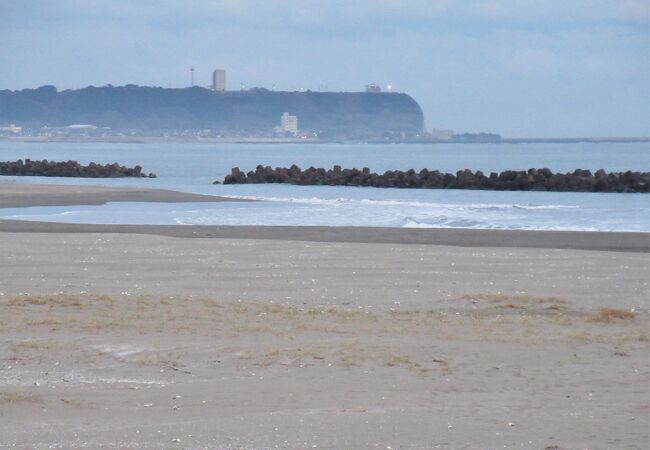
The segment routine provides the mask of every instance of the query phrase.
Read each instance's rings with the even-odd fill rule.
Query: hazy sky
[[[189,66],[194,65],[197,84],[207,85],[213,68],[226,68],[229,89],[258,86],[281,90],[318,89],[359,91],[370,81],[412,95],[423,107],[427,127],[451,128],[457,131],[493,131],[508,136],[595,136],[650,135],[650,0],[472,0],[462,1],[440,0],[276,0],[0,0],[0,89],[19,89],[54,83],[59,89],[109,84],[134,84],[178,87],[190,85]]]

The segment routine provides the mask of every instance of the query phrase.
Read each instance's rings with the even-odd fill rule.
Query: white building
[[[226,91],[226,71],[221,69],[217,69],[213,71],[212,82],[212,90],[217,91]]]
[[[92,130],[97,129],[97,126],[89,124],[73,124],[66,127],[66,128],[70,130]]]
[[[447,140],[453,138],[454,134],[454,131],[449,129],[439,129],[433,128],[431,132],[431,136],[435,139],[443,140]]]
[[[16,134],[20,133],[22,131],[22,127],[18,127],[14,124],[11,124],[7,127],[0,127],[0,132],[4,132]]]
[[[293,115],[289,115],[289,112],[284,112],[281,117],[280,131],[284,133],[288,132],[293,134],[295,136],[298,132],[298,120],[297,116]]]
[[[366,86],[366,92],[369,93],[380,93],[381,91],[381,87],[378,85],[374,83],[372,83],[367,85]]]

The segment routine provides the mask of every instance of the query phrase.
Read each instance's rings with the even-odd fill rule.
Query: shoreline
[[[596,448],[606,442],[621,442],[640,449],[649,437],[640,412],[648,410],[650,296],[647,287],[649,233],[616,233],[438,229],[144,225],[90,225],[0,220],[0,340],[0,409],[5,447],[172,448],[387,448],[406,443],[414,448],[531,448]],[[91,200],[114,195],[116,190],[83,186],[65,187],[68,198],[55,186],[41,185],[51,193],[40,200],[77,201],[74,188]],[[197,199],[193,194],[127,188],[135,198],[143,195]],[[23,193],[23,203],[38,200]]]
[[[4,182],[0,181],[0,208],[16,208],[38,206],[63,206],[86,205],[100,205],[110,202],[124,201],[133,202],[165,202],[169,203],[208,202],[226,202],[239,201],[246,202],[250,200],[182,192],[164,189],[111,187],[98,185],[67,185],[18,183]]]
[[[264,226],[244,225],[230,226],[208,225],[155,225],[83,224],[51,222],[25,221],[6,219],[0,219],[0,233],[89,234],[118,234],[151,235],[180,238],[280,241],[291,241],[335,243],[384,244],[464,247],[475,247],[551,249],[622,252],[633,253],[650,253],[650,233],[634,232],[541,231],[525,230],[435,229],[415,229],[372,227],[283,226]]]
[[[564,144],[587,143],[597,144],[602,143],[645,143],[650,142],[650,137],[578,137],[556,138],[521,138],[481,139],[446,139],[383,141],[379,140],[357,141],[308,139],[272,138],[188,138],[178,137],[174,138],[153,136],[127,137],[77,137],[53,138],[37,136],[27,136],[13,137],[1,136],[0,142],[35,143],[128,143],[132,144],[165,143],[227,144],[362,144],[475,144]]]
[[[245,225],[230,226],[212,225],[141,225],[119,224],[81,224],[0,219],[0,233],[16,232],[27,233],[103,233],[153,235],[187,238],[231,239],[349,243],[435,245],[465,247],[506,247],[563,249],[650,253],[650,233],[641,232],[544,231],[538,230],[500,230],[444,228],[415,229],[376,227],[286,226],[267,226]],[[105,186],[0,183],[0,208],[15,208],[37,206],[99,205],[119,201],[142,202],[245,202],[249,200],[189,193],[161,189],[109,187]]]

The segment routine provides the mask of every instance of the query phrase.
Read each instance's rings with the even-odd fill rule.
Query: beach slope
[[[644,448],[650,438],[647,423],[650,406],[650,263],[645,234],[506,232],[463,230],[422,230],[232,227],[135,227],[55,224],[0,221],[0,448],[376,448],[443,449],[464,448],[613,449]]]
[[[648,442],[649,374],[648,256],[640,253],[545,249],[231,239],[211,239],[107,233],[0,233],[0,310],[0,413],[5,447],[212,448],[564,448],[641,448]]]

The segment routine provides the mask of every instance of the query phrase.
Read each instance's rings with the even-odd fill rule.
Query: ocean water
[[[349,187],[270,185],[212,185],[213,180],[221,180],[235,165],[247,171],[259,164],[275,166],[330,167],[336,163],[344,167],[367,167],[376,172],[392,169],[426,168],[450,172],[466,168],[485,172],[547,167],[554,171],[571,171],[577,168],[614,171],[637,170],[650,171],[650,144],[426,144],[297,144],[285,145],[263,144],[200,144],[18,143],[1,142],[0,160],[36,159],[92,161],[104,163],[116,162],[130,166],[139,164],[158,175],[157,179],[95,179],[27,177],[0,177],[0,182],[102,185],[161,188],[261,201],[222,203],[140,203],[118,202],[95,206],[37,207],[0,210],[0,218],[82,223],[280,225],[379,226],[423,228],[468,228],[623,231],[650,231],[650,195],[624,194],[391,189]]]

